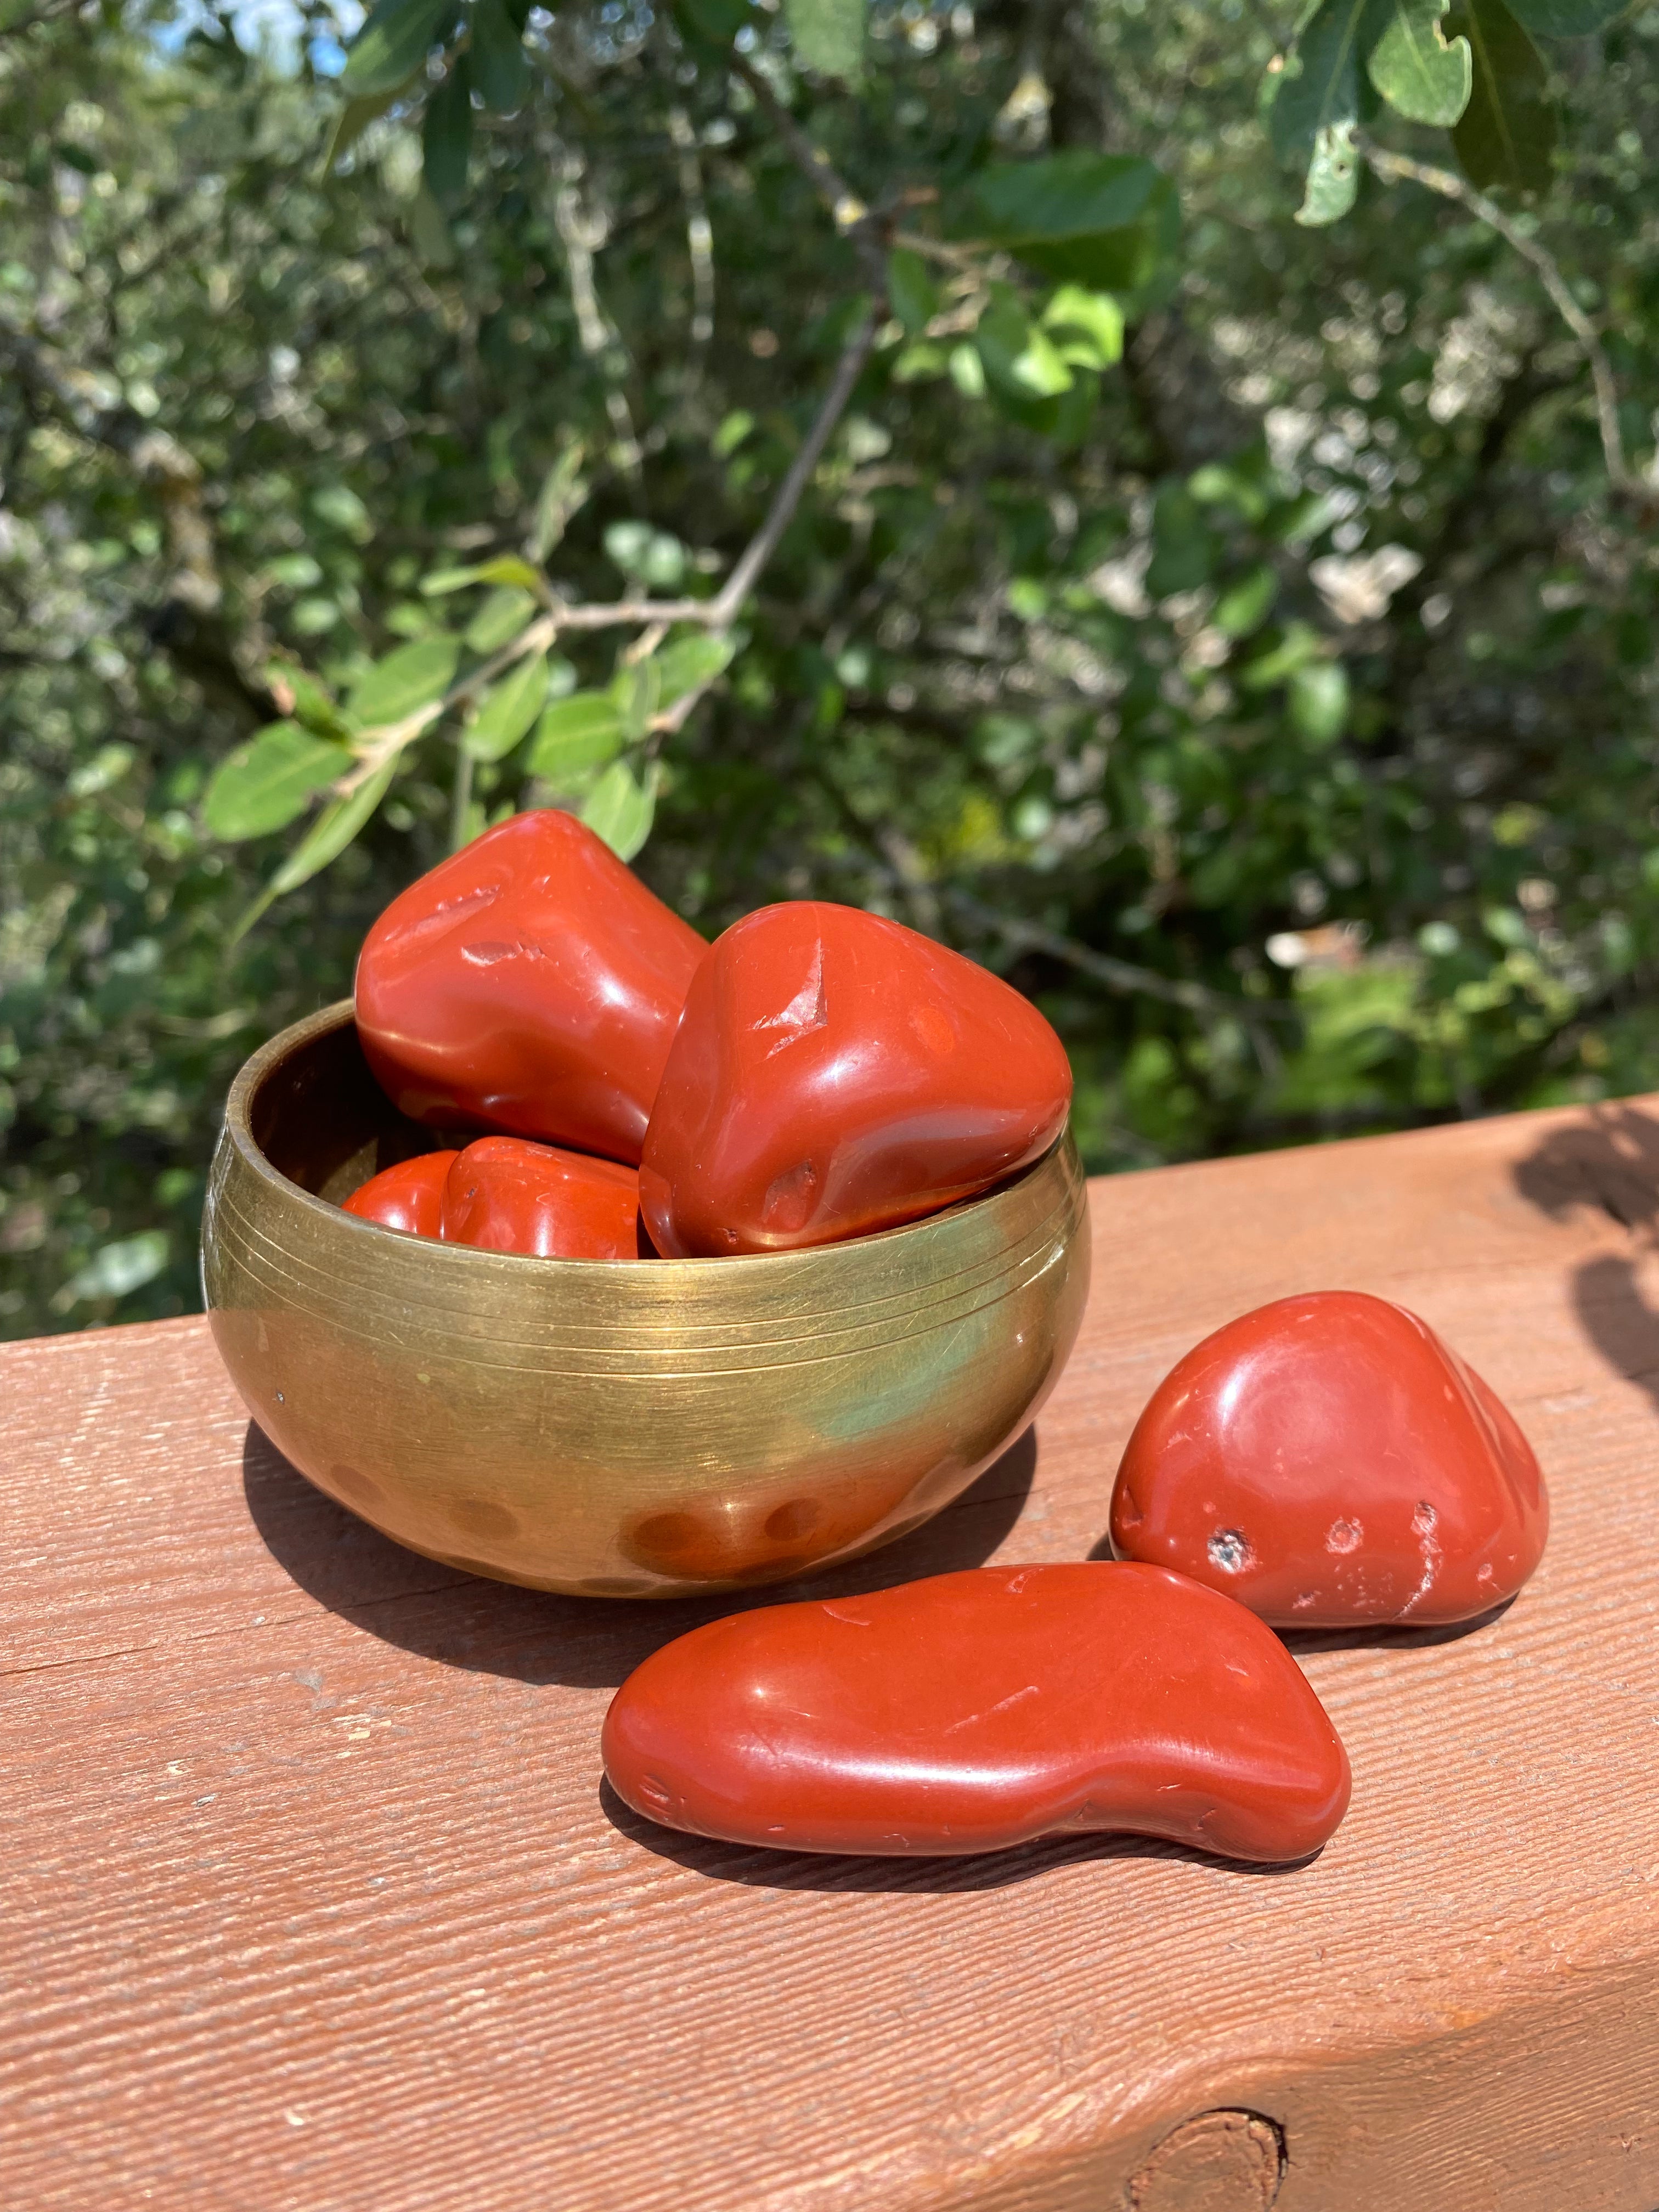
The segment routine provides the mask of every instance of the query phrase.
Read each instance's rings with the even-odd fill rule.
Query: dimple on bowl
[[[250,1059],[232,1087],[203,1223],[204,1289],[220,1352],[253,1419],[289,1460],[320,1488],[404,1545],[456,1567],[532,1587],[612,1597],[670,1596],[777,1581],[901,1537],[957,1496],[1022,1429],[1047,1395],[1074,1342],[1087,1291],[1090,1245],[1085,1180],[1070,1138],[1007,1185],[921,1222],[854,1242],[745,1259],[603,1262],[533,1259],[408,1237],[344,1213],[339,1203],[377,1170],[447,1140],[402,1118],[372,1080],[346,1001],[285,1030]]]

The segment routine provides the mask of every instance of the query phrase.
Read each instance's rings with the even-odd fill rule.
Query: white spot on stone
[[[1355,1551],[1364,1540],[1364,1526],[1358,1519],[1340,1518],[1332,1523],[1326,1538],[1326,1550],[1334,1555],[1345,1556]]]

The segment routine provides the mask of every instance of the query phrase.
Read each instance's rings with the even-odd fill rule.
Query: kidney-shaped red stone
[[[838,905],[801,901],[760,909],[720,936],[693,981],[651,1118],[641,1164],[641,1203],[654,1244],[670,1257],[750,1253],[830,1243],[900,1224],[977,1192],[1042,1155],[1064,1128],[1071,1096],[1070,1066],[1057,1036],[1038,1011],[1007,984],[962,956],[893,921]]]
[[[1344,1747],[1306,1679],[1279,1639],[1249,1612],[1182,1577],[1129,1563],[974,1569],[857,1597],[782,1605],[720,1619],[667,1644],[635,1668],[614,1698],[602,1731],[605,1769],[616,1791],[640,1814],[690,1832],[788,1850],[883,1855],[968,1854],[1064,1832],[1133,1831],[1252,1862],[1293,1861],[1322,1845],[1346,1811],[1351,1781]]]
[[[416,1120],[540,1138],[635,1163],[691,975],[708,949],[703,940],[658,900],[587,827],[563,811],[540,809],[513,816],[441,864],[395,899],[369,930],[356,967],[355,1012],[365,1054],[378,1080],[401,1110]]]
[[[346,1199],[343,1210],[384,1226],[433,1238],[441,1237],[443,1192],[446,1176],[459,1154],[451,1149],[426,1154],[383,1170]]]
[[[491,1137],[475,1141],[455,1157],[446,1180],[442,1204],[442,1236],[451,1243],[546,1257],[630,1261],[640,1255],[637,1171],[618,1164],[514,1138]]]
[[[1281,1626],[1327,1627],[1370,1622],[1455,1623],[1477,1615],[1517,1592],[1539,1562],[1547,1532],[1549,1507],[1537,1459],[1513,1418],[1490,1388],[1414,1314],[1372,1295],[1329,1291],[1284,1299],[1241,1316],[1196,1345],[1159,1384],[1133,1431],[1118,1473],[1111,1508],[1111,1539],[1119,1555],[1176,1569],[1233,1596]]]

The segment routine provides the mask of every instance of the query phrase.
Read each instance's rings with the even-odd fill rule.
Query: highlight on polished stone
[[[364,1054],[375,1077],[400,1112],[419,1121],[540,1139],[637,1164],[649,1114],[693,972],[708,949],[582,822],[556,809],[523,811],[489,830],[419,878],[386,908],[368,933],[356,972],[356,1017]]]
[[[765,908],[734,924],[717,941],[694,977],[652,1113],[641,1162],[641,1203],[653,1243],[666,1256],[718,1256],[820,1245],[900,1224],[982,1191],[1042,1156],[1063,1132],[1072,1094],[1071,1070],[1061,1043],[1041,1012],[1007,983],[963,956],[890,920],[836,904],[805,900]]]
[[[345,1212],[385,1227],[434,1239],[441,1237],[444,1185],[450,1168],[459,1155],[453,1149],[423,1154],[385,1169],[362,1184],[343,1202]]]
[[[994,1850],[1042,1836],[1086,1832],[1133,1832],[1251,1863],[1291,1863],[1317,1850],[1337,1828],[1351,1794],[1348,1759],[1334,1729],[1293,1657],[1255,1615],[1186,1577],[1134,1563],[1083,1563],[967,1570],[860,1596],[773,1606],[713,1621],[665,1645],[633,1672],[613,1699],[603,1729],[603,1760],[611,1787],[635,1812],[683,1832],[786,1850],[885,1856],[962,1855]]]
[[[1368,1623],[1447,1625],[1475,1618],[1516,1595],[1539,1564],[1548,1530],[1548,1500],[1537,1458],[1512,1415],[1490,1387],[1414,1313],[1368,1293],[1324,1291],[1278,1301],[1241,1316],[1202,1340],[1163,1379],[1140,1416],[1121,1459],[1110,1508],[1110,1539],[1119,1556],[1177,1570],[1234,1597],[1276,1626],[1328,1628]]]

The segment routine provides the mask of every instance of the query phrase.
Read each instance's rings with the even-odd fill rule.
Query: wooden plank
[[[610,1690],[647,1650],[714,1607],[605,1607],[473,1582],[399,1551],[307,1487],[251,1429],[197,1320],[14,1346],[0,1353],[3,1849],[0,1850],[0,2198],[35,2208],[234,2207],[237,2212],[1651,2212],[1659,2203],[1659,1101],[1119,1177],[1094,1186],[1097,1284],[1083,1341],[1037,1432],[937,1524],[836,1582],[849,1588],[978,1560],[1075,1559],[1101,1540],[1115,1459],[1144,1395],[1182,1348],[1233,1312],[1297,1288],[1366,1287],[1419,1310],[1508,1397],[1541,1452],[1556,1515],[1543,1570],[1507,1615],[1474,1633],[1301,1640],[1300,1655],[1351,1747],[1357,1786],[1349,1820],[1313,1866],[1263,1875],[1137,1841],[1076,1839],[978,1862],[875,1863],[775,1857],[655,1832],[600,1793],[596,1737]]]

